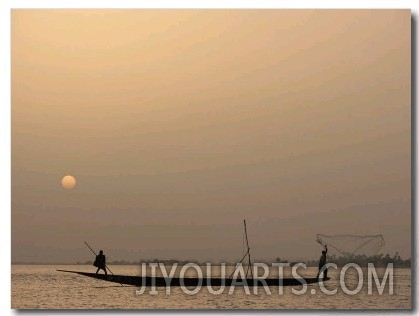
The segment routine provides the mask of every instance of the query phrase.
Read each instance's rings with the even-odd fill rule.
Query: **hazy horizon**
[[[22,10],[12,10],[11,23],[12,113],[12,262],[83,262],[93,257],[82,241],[87,240],[96,250],[103,249],[110,260],[170,259],[215,261],[240,259],[242,252],[243,219],[247,220],[251,251],[254,258],[312,259],[318,257],[321,247],[315,242],[316,234],[384,235],[386,243],[383,253],[398,253],[405,259],[411,256],[411,10]],[[63,189],[60,179],[72,174],[78,181],[73,189]]]

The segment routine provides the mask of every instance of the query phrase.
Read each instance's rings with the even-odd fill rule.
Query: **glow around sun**
[[[61,180],[62,187],[67,190],[69,190],[73,189],[76,185],[77,182],[75,177],[71,175],[65,175]]]

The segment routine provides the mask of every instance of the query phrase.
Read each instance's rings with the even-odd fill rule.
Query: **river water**
[[[227,288],[219,295],[211,294],[207,288],[203,288],[194,295],[188,295],[180,287],[171,287],[169,296],[164,288],[156,288],[158,295],[149,295],[151,288],[146,288],[142,294],[138,294],[137,288],[94,279],[79,275],[55,271],[58,269],[94,272],[94,267],[86,265],[12,265],[12,272],[11,281],[12,295],[11,308],[16,309],[170,309],[257,309],[261,310],[268,309],[373,309],[411,309],[411,269],[393,269],[393,293],[390,293],[390,284],[388,280],[381,295],[373,281],[372,286],[372,293],[368,294],[368,271],[364,269],[360,280],[358,272],[354,269],[347,270],[344,277],[346,289],[353,292],[361,281],[363,285],[358,294],[352,295],[346,293],[340,282],[340,274],[341,270],[329,269],[330,281],[326,282],[326,290],[338,289],[335,295],[327,295],[318,284],[308,285],[303,294],[299,295],[294,294],[292,290],[304,290],[302,286],[296,287],[284,287],[282,292],[276,287],[269,288],[270,294],[266,293],[262,287],[258,288],[258,293],[254,295],[252,287],[248,295],[243,287],[235,287],[231,294],[231,288]],[[113,273],[124,275],[139,275],[141,270],[140,266],[132,266],[122,265],[111,267]],[[316,268],[308,268],[298,273],[302,276],[316,276]],[[377,269],[377,273],[380,278],[384,275],[384,269]],[[274,276],[278,268],[271,268],[270,276]],[[285,277],[291,274],[291,270],[286,268],[284,272]]]

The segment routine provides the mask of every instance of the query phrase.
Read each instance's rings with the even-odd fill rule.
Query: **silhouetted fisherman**
[[[96,273],[97,275],[100,269],[104,270],[105,274],[106,275],[107,275],[106,264],[106,259],[105,255],[104,255],[102,250],[101,249],[98,256],[97,254],[94,264],[94,266],[98,268],[97,269]]]
[[[322,254],[319,261],[319,270],[317,275],[317,279],[318,279],[322,270],[323,269],[324,269],[323,274],[323,279],[325,279],[327,278],[327,274],[328,270],[326,266],[327,260],[326,256],[327,254],[327,245],[325,245],[325,250],[322,251]]]

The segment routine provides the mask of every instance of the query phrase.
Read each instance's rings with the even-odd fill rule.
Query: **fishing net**
[[[329,235],[317,234],[316,241],[323,246],[327,245],[329,252],[336,252],[342,256],[346,256],[363,255],[370,256],[378,254],[385,244],[383,235],[367,235],[363,236],[353,235]]]

